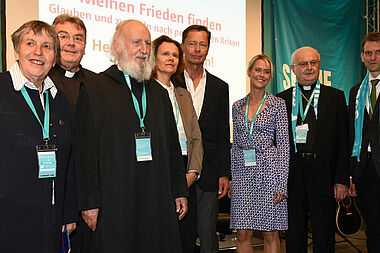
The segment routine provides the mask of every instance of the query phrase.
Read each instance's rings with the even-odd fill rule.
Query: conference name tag
[[[244,154],[244,158],[245,166],[255,166],[256,164],[256,154],[254,149],[252,150],[243,150]]]
[[[179,137],[179,141],[181,148],[182,155],[187,155],[187,145],[185,137]]]
[[[36,148],[37,152],[38,162],[39,169],[38,178],[55,178],[56,176],[56,150],[55,145],[37,145]]]
[[[307,135],[309,128],[308,129],[308,124],[303,124],[296,127],[296,143],[303,144],[305,144],[307,139]]]
[[[136,150],[136,152],[137,162],[146,161],[150,161],[152,160],[151,143],[151,134],[149,133],[144,132],[144,133],[135,134]]]

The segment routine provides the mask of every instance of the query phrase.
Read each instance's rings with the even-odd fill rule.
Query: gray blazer
[[[201,133],[198,122],[198,119],[195,111],[190,93],[186,89],[179,87],[175,87],[174,91],[175,93],[181,115],[182,119],[187,140],[188,162],[187,167],[187,171],[196,170],[200,175],[202,170],[203,154],[203,150]]]

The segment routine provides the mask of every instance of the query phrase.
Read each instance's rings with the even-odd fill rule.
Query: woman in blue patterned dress
[[[254,230],[263,231],[264,239],[264,252],[280,252],[280,242],[277,230],[287,230],[287,204],[285,198],[287,194],[287,186],[289,155],[288,123],[286,111],[285,101],[265,91],[265,88],[272,76],[273,70],[273,64],[268,56],[262,54],[253,57],[249,63],[247,74],[250,79],[250,93],[242,99],[235,102],[232,109],[233,125],[233,142],[231,156],[231,171],[232,175],[231,188],[231,221],[230,225],[232,229],[237,229],[237,252],[253,252],[252,237]]]

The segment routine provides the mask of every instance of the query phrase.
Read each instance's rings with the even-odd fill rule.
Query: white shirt
[[[371,94],[372,88],[372,86],[371,81],[375,79],[380,79],[380,74],[375,78],[371,76],[373,75],[369,75],[368,86],[369,86],[369,90],[368,94]],[[379,96],[380,90],[380,81],[379,81],[376,86],[376,98],[380,97]],[[367,112],[369,113],[370,112],[369,103],[369,96],[367,96],[366,103]],[[370,152],[371,152],[371,148],[370,143],[369,143],[367,151]]]
[[[368,87],[369,85],[369,90],[368,94],[371,94],[372,88],[372,86],[371,81],[375,79],[379,79],[380,80],[380,76],[380,74],[375,78],[370,75],[369,76]],[[376,98],[380,97],[379,96],[380,90],[380,82],[379,81],[376,86]],[[367,111],[369,114],[369,96],[367,96],[366,105]]]
[[[14,88],[16,91],[20,91],[24,86],[30,89],[37,90],[39,89],[23,75],[19,67],[18,62],[16,62],[10,70],[9,70],[13,84]],[[40,100],[43,108],[43,110],[45,105],[44,101],[44,97],[43,97],[46,90],[50,90],[53,99],[54,99],[58,91],[52,80],[47,76],[44,81],[43,86],[43,91],[39,93],[40,97]]]
[[[198,118],[198,120],[201,112],[204,99],[205,90],[206,86],[206,73],[205,69],[203,69],[203,73],[200,81],[196,89],[194,91],[194,85],[192,80],[186,70],[184,71],[184,75],[187,89],[190,93],[193,101],[194,108],[196,112]]]
[[[174,90],[174,86],[172,82],[170,82],[170,87],[167,86],[156,79],[156,80],[161,86],[167,90],[170,99],[172,104],[173,112],[176,121],[177,127],[177,129],[179,137],[183,137],[187,143],[186,135],[185,132],[181,115],[179,108],[178,101],[177,102],[177,106],[174,104],[176,103],[175,100],[176,100]],[[187,151],[185,154],[183,151],[182,155],[187,155]]]

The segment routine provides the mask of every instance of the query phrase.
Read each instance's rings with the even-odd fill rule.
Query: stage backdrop
[[[172,0],[130,0],[126,1],[118,0],[39,0],[39,18],[51,24],[57,15],[65,13],[81,17],[87,28],[87,41],[86,54],[81,63],[84,67],[97,72],[105,70],[112,64],[109,60],[109,52],[111,39],[115,29],[116,24],[125,19],[137,19],[145,23],[154,39],[163,34],[181,42],[183,30],[190,25],[199,24],[207,26],[211,32],[211,41],[210,50],[205,65],[207,70],[221,78],[229,84],[230,98],[230,103],[243,97],[246,93],[246,66],[246,15],[246,0],[231,0],[193,0],[188,3]]]
[[[360,47],[361,40],[365,33],[365,20],[361,18],[364,14],[364,0],[351,1],[343,0],[289,0],[285,1],[281,0],[263,0],[263,8],[264,22],[263,26],[264,38],[264,52],[268,54],[274,61],[276,74],[272,82],[272,87],[268,88],[275,94],[289,88],[294,85],[296,79],[290,68],[291,62],[291,55],[295,49],[305,46],[310,46],[318,50],[321,56],[320,73],[319,79],[322,84],[340,89],[344,91],[347,99],[350,88],[362,78],[362,65],[360,57],[361,45]]]

